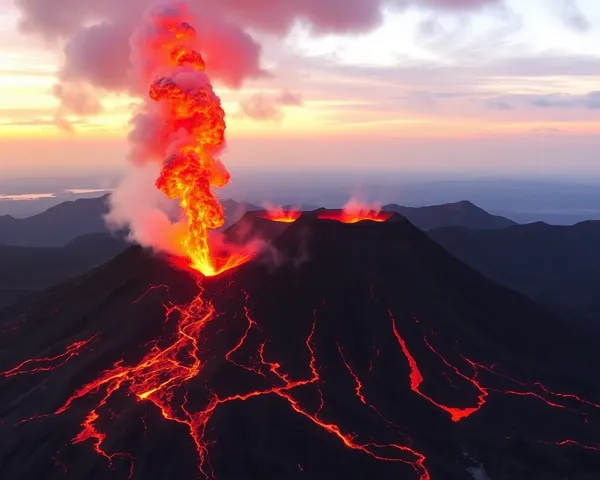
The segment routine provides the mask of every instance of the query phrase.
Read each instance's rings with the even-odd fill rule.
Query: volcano
[[[0,359],[0,469],[3,479],[197,479],[366,479],[467,480],[482,463],[491,479],[591,479],[600,476],[600,385],[590,366],[597,363],[597,339],[568,328],[522,295],[499,286],[458,261],[397,213],[378,221],[341,222],[319,210],[289,223],[272,223],[256,214],[246,214],[232,239],[262,230],[274,255],[265,255],[216,277],[198,277],[141,248],[132,247],[111,262],[74,281],[59,286],[1,312]]]

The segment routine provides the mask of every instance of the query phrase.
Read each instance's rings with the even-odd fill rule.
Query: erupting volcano
[[[187,221],[187,228],[175,241],[181,254],[189,259],[189,266],[207,276],[214,276],[244,263],[250,259],[249,253],[215,251],[210,241],[210,232],[225,225],[224,209],[213,193],[211,189],[223,187],[230,181],[230,175],[218,157],[225,147],[225,113],[206,73],[206,65],[201,55],[195,48],[197,37],[194,27],[184,20],[185,10],[183,6],[155,14],[150,13],[146,20],[156,42],[148,42],[142,53],[151,58],[151,73],[158,76],[152,81],[143,109],[146,114],[162,125],[160,143],[167,156],[156,185],[169,199],[177,199]]]
[[[225,144],[225,114],[206,74],[209,70],[197,48],[194,28],[176,13],[149,17],[152,85],[141,111],[161,128],[154,149],[164,162],[156,185],[169,199],[178,199],[186,226],[175,240],[192,274],[137,246],[81,278],[24,301],[0,313],[0,467],[3,479],[136,479],[151,480],[204,478],[227,480],[366,478],[430,480],[472,480],[471,469],[483,462],[494,480],[585,479],[600,474],[600,402],[598,378],[589,368],[597,359],[596,339],[569,329],[524,297],[494,284],[457,261],[401,216],[351,202],[341,211],[273,211],[250,213],[224,233],[226,238],[259,237],[270,244],[257,256],[231,246],[216,248],[210,234],[224,225],[224,211],[211,190],[226,185],[230,177],[219,158]]]

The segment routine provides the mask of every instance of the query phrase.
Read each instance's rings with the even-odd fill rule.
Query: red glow
[[[176,239],[187,259],[190,267],[206,276],[214,276],[247,262],[250,257],[247,253],[230,251],[224,252],[215,252],[210,243],[209,232],[225,224],[224,211],[211,189],[225,186],[231,177],[218,158],[225,145],[225,114],[219,98],[214,91],[205,72],[205,64],[201,55],[192,48],[197,32],[187,23],[170,22],[153,26],[164,29],[172,34],[172,39],[161,47],[170,53],[164,60],[164,69],[170,69],[171,75],[156,78],[150,87],[149,98],[161,105],[167,138],[176,137],[181,138],[176,144],[176,150],[165,161],[156,185],[169,199],[177,199],[187,219],[187,230],[181,238]],[[184,83],[178,76],[183,70],[186,75]],[[152,52],[158,57],[163,51]]]
[[[86,340],[73,343],[66,348],[65,352],[51,357],[30,359],[25,361],[13,368],[4,372],[0,372],[0,375],[7,378],[24,374],[32,374],[54,370],[62,366],[75,356],[79,355],[84,348],[97,338],[97,334]]]
[[[175,400],[179,389],[198,376],[205,364],[200,360],[199,340],[207,324],[216,317],[214,307],[199,295],[186,307],[172,306],[167,309],[167,319],[175,314],[179,317],[176,333],[171,344],[162,348],[156,342],[150,349],[149,353],[136,365],[126,366],[120,361],[112,368],[100,374],[98,378],[77,390],[54,414],[59,415],[69,410],[78,399],[102,393],[99,401],[87,414],[81,426],[81,430],[73,440],[73,444],[91,441],[96,452],[106,458],[110,465],[117,458],[127,459],[130,463],[130,477],[134,470],[133,458],[127,453],[109,453],[104,447],[106,434],[98,430],[97,423],[108,402],[115,393],[123,389],[138,400],[151,402],[159,409],[165,419],[186,425],[199,457],[199,469],[207,477],[211,477],[209,457],[209,440],[205,438],[206,428],[215,411],[223,404],[268,395],[275,395],[286,401],[292,410],[339,439],[348,448],[362,452],[377,460],[403,463],[411,466],[418,474],[420,480],[430,480],[430,476],[424,464],[426,457],[408,445],[394,444],[359,443],[353,434],[343,432],[337,424],[318,417],[324,405],[324,399],[319,387],[321,381],[313,341],[316,329],[318,309],[315,309],[312,326],[305,343],[309,358],[308,365],[309,377],[293,380],[280,363],[267,360],[265,351],[267,343],[263,341],[258,352],[259,363],[250,367],[234,362],[233,357],[243,346],[256,324],[247,306],[244,308],[247,325],[241,337],[225,355],[226,360],[252,373],[265,378],[272,377],[273,384],[268,388],[222,397],[214,393],[205,406],[198,411],[191,411],[187,405],[187,395],[183,404]],[[293,394],[295,389],[309,386],[315,387],[321,398],[320,406],[314,413],[303,407]],[[361,393],[362,383],[346,363],[357,384],[356,393],[366,406],[366,400]]]
[[[342,211],[330,211],[317,214],[318,218],[322,220],[331,220],[351,224],[357,223],[362,221],[385,222],[394,214],[389,212],[382,212],[381,207],[376,205],[370,206],[353,199],[352,198],[344,207]]]
[[[358,377],[354,372],[352,368],[345,358],[342,348],[337,344],[338,351],[339,351],[345,366],[354,379],[356,384],[355,391],[356,395],[363,404],[367,405],[366,400],[362,393],[362,389],[363,387],[362,383]]]
[[[460,376],[471,383],[480,393],[477,406],[465,408],[451,407],[441,404],[425,394],[421,392],[420,387],[424,379],[419,369],[416,361],[409,351],[406,343],[398,331],[395,318],[390,310],[388,311],[392,324],[393,332],[409,364],[410,370],[410,386],[413,391],[437,407],[448,413],[453,421],[456,422],[468,417],[479,410],[485,403],[485,398],[488,393],[475,379],[465,376],[457,369],[444,360],[432,347],[428,345],[431,350],[442,358],[443,362],[452,369]]]
[[[302,214],[302,210],[293,208],[286,210],[285,211],[283,207],[266,204],[266,210],[263,212],[257,212],[257,217],[277,222],[286,223],[294,223]]]
[[[377,213],[373,212],[362,212],[358,214],[348,214],[342,211],[338,212],[330,212],[317,214],[320,220],[331,220],[349,224],[357,223],[363,221],[370,221],[382,223],[388,220],[393,215],[388,212],[381,212]]]

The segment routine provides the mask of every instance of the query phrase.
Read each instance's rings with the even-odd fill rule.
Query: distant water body
[[[16,217],[21,218],[37,214],[62,202],[76,200],[80,198],[90,198],[97,197],[112,191],[112,189],[84,188],[70,188],[52,192],[37,193],[35,192],[19,193],[15,192],[5,193],[0,190],[0,215],[10,215]]]

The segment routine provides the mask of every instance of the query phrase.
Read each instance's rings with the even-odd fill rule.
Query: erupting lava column
[[[209,244],[209,231],[225,225],[224,210],[210,188],[224,186],[229,182],[230,175],[218,158],[225,144],[225,113],[205,71],[205,63],[200,53],[192,48],[196,42],[196,32],[189,23],[167,16],[152,16],[153,26],[162,40],[160,47],[161,53],[166,53],[165,62],[158,70],[162,75],[155,79],[150,87],[149,98],[159,105],[151,110],[158,113],[164,126],[162,133],[168,156],[155,186],[172,199],[178,199],[187,219],[187,231],[184,238],[179,240],[192,268],[207,276],[214,276],[249,260],[246,254],[214,255]]]

